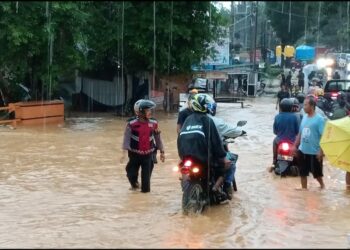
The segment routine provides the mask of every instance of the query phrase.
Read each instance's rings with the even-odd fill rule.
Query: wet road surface
[[[324,170],[326,190],[319,190],[317,181],[310,176],[308,180],[309,191],[297,191],[301,184],[298,177],[281,178],[266,171],[272,160],[273,120],[276,113],[275,100],[267,96],[245,101],[245,108],[241,109],[239,104],[229,104],[219,103],[217,116],[235,124],[239,120],[247,120],[244,130],[248,133],[247,137],[238,138],[234,144],[230,144],[230,149],[239,155],[236,175],[238,190],[229,204],[209,208],[203,215],[195,217],[183,216],[181,210],[181,190],[177,174],[172,172],[172,168],[178,161],[176,145],[176,126],[177,114],[157,111],[154,115],[159,121],[166,153],[166,161],[155,166],[151,182],[151,193],[130,192],[125,170],[125,164],[120,164],[121,148],[126,119],[109,114],[85,114],[78,118],[67,118],[64,126],[50,125],[35,127],[18,127],[15,131],[0,126],[0,143],[1,147],[0,170],[0,248],[7,248],[279,248],[347,248],[347,235],[350,231],[350,194],[345,191],[344,172],[325,164]]]

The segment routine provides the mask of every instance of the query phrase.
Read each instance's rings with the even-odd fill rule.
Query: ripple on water
[[[239,105],[219,103],[217,115],[232,123],[242,120],[249,121],[244,128],[248,133],[247,137],[237,138],[235,143],[230,145],[230,149],[239,154],[236,177],[238,190],[229,204],[209,208],[200,216],[184,216],[181,210],[181,190],[178,176],[172,172],[172,167],[177,163],[176,134],[177,114],[167,114],[160,111],[155,112],[161,130],[166,152],[166,163],[157,163],[152,174],[151,193],[146,194],[130,191],[125,171],[125,163],[120,165],[121,148],[126,119],[112,116],[94,118],[87,117],[67,119],[64,126],[49,126],[34,128],[20,127],[16,130],[0,130],[2,153],[0,168],[0,221],[0,246],[11,248],[73,248],[142,248],[146,246],[150,248],[313,248],[321,246],[338,248],[346,246],[346,236],[350,229],[348,208],[350,204],[349,193],[344,192],[344,172],[326,165],[324,171],[327,190],[319,191],[317,182],[310,176],[308,180],[309,191],[299,192],[294,189],[300,186],[300,178],[280,178],[266,171],[266,167],[271,163],[272,126],[275,113],[275,99],[263,97],[245,101],[250,107],[241,109]]]

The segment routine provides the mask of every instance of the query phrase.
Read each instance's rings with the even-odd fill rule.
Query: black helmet
[[[295,112],[299,111],[299,104],[300,104],[297,98],[293,97],[290,97],[292,98],[288,98],[292,101],[292,111]]]
[[[305,94],[301,93],[298,93],[296,97],[300,104],[302,104],[304,102],[305,98]]]
[[[144,113],[144,110],[147,109],[152,109],[156,107],[156,105],[153,101],[145,99],[141,99],[137,101],[136,101],[134,105],[134,111],[137,113]]]
[[[284,98],[280,103],[280,111],[283,112],[291,112],[293,107],[293,101],[289,98]]]

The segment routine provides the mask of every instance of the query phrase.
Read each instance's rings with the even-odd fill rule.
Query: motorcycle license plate
[[[293,157],[291,156],[282,155],[278,155],[277,159],[279,160],[292,161],[293,161]]]

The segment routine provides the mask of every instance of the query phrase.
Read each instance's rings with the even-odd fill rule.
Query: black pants
[[[278,140],[276,136],[273,141],[273,164],[276,165],[277,161],[277,152]]]
[[[129,151],[128,155],[129,157],[129,162],[127,163],[126,170],[128,179],[132,187],[136,187],[136,185],[138,178],[138,173],[141,165],[141,192],[150,192],[150,182],[151,174],[153,169],[153,165],[152,154],[144,155],[140,155]]]
[[[299,149],[298,152],[298,162],[299,166],[300,176],[304,177],[308,176],[310,172],[312,173],[314,178],[323,177],[323,161],[319,162],[316,156],[317,155],[311,155],[302,153]]]

